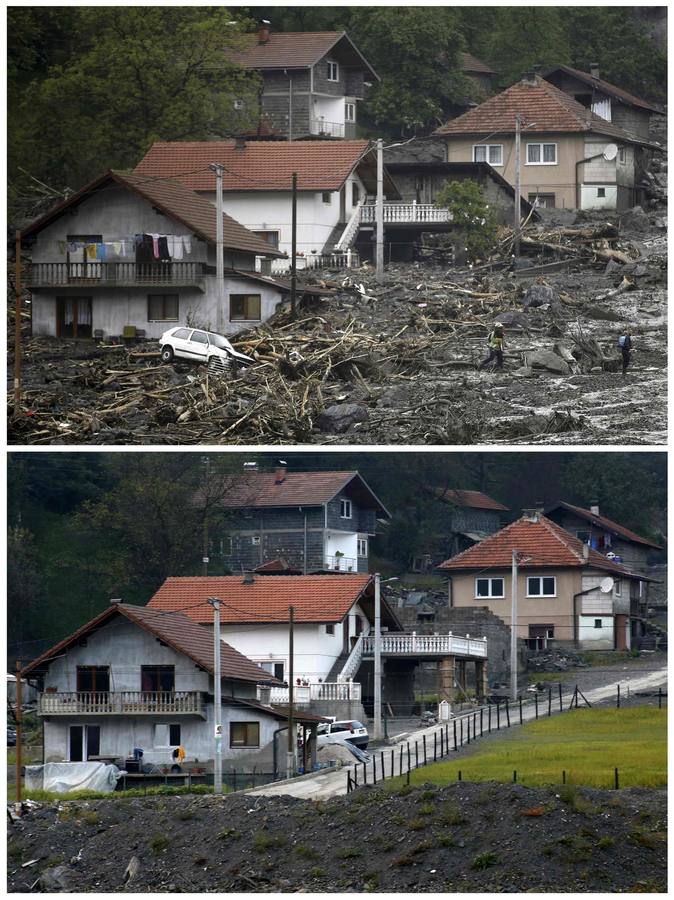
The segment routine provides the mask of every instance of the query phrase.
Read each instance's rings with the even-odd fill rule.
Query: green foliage
[[[254,836],[253,843],[253,849],[258,852],[262,852],[273,849],[280,849],[286,846],[287,841],[284,835],[280,834],[270,834],[263,832],[259,832]]]
[[[445,182],[437,195],[436,205],[449,209],[453,222],[463,241],[470,261],[474,262],[488,257],[493,249],[496,238],[497,226],[494,212],[484,198],[482,189],[477,182],[469,179],[462,181]]]
[[[168,836],[164,835],[154,835],[149,842],[150,851],[155,855],[159,855],[165,851],[170,845],[170,840]]]
[[[483,870],[498,864],[498,856],[495,852],[487,851],[481,854],[480,854],[474,858],[471,864],[471,869],[478,870]]]

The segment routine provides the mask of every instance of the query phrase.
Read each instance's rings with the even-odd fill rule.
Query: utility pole
[[[377,185],[376,208],[376,279],[379,283],[383,280],[384,268],[384,232],[383,209],[383,139],[377,139]]]
[[[21,276],[21,233],[18,229],[15,236],[16,240],[15,265],[15,362],[14,385],[14,414],[16,418],[20,415],[21,407],[21,365],[22,361],[21,338],[22,291]]]
[[[21,815],[21,799],[22,787],[21,780],[22,758],[22,696],[21,663],[17,659],[15,668],[16,674],[16,696],[15,700],[16,704],[15,718],[16,730],[16,765],[15,776],[16,782],[15,809],[16,815]]]
[[[514,253],[517,258],[520,254],[521,214],[521,202],[520,198],[521,184],[521,131],[522,119],[520,115],[516,113],[515,120],[516,124],[515,147],[515,208],[514,231]]]
[[[222,794],[222,711],[221,688],[221,645],[220,622],[220,600],[216,598],[208,598],[208,603],[214,608],[214,740],[215,744],[214,763],[214,794]]]
[[[296,742],[293,724],[293,706],[294,698],[293,694],[294,674],[294,606],[289,606],[289,664],[288,685],[289,689],[287,749],[286,778],[292,778],[295,773],[295,762]]]
[[[218,164],[210,164],[209,168],[215,172],[216,178],[216,272],[217,298],[216,327],[219,334],[223,332],[225,298],[224,283],[224,243],[223,220],[224,207],[222,190],[224,166]]]
[[[210,480],[210,457],[206,456],[202,459],[205,469],[205,504],[202,539],[203,544],[202,549],[202,574],[204,577],[208,575],[209,555],[209,530],[208,525]]]
[[[379,573],[375,573],[375,610],[374,633],[374,739],[381,739],[381,703],[382,681],[381,650],[381,577]]]
[[[291,226],[291,292],[290,296],[291,300],[291,315],[294,317],[296,313],[296,262],[297,240],[297,172],[292,172],[292,203]]]
[[[510,663],[511,671],[510,686],[511,698],[514,702],[517,698],[517,632],[518,610],[518,599],[517,595],[518,585],[517,581],[518,577],[518,551],[513,548],[512,553],[511,592],[511,624]]]

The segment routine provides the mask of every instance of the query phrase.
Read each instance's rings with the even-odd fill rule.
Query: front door
[[[90,338],[92,334],[92,297],[72,297],[57,297],[57,336],[64,338]]]

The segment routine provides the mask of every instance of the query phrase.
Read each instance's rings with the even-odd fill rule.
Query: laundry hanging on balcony
[[[155,233],[139,233],[104,241],[78,240],[60,240],[55,243],[56,252],[61,256],[68,256],[72,262],[100,262],[125,259],[146,263],[155,262],[168,263],[181,260],[192,251],[191,236]]]

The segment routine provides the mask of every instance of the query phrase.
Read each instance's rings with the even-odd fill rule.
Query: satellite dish
[[[599,588],[602,593],[609,593],[613,590],[614,584],[614,579],[610,577],[604,577],[600,583]]]
[[[615,159],[618,153],[618,146],[614,143],[610,143],[604,147],[603,152],[603,156],[606,161],[611,161]]]

